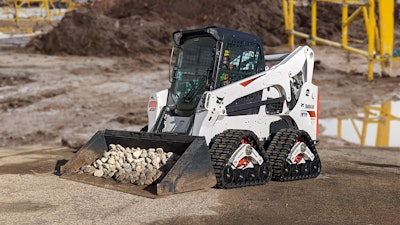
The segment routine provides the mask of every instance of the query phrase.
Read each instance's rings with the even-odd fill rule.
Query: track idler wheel
[[[210,150],[209,149],[217,181],[216,187],[221,188],[233,188],[254,185],[259,185],[264,184],[271,179],[272,171],[271,166],[262,145],[259,142],[257,137],[253,132],[245,130],[226,130],[218,135]],[[256,164],[251,168],[246,168],[245,165],[250,162],[246,157],[239,161],[238,165],[235,168],[229,161],[232,156],[242,144],[248,144],[262,157],[263,161],[261,165]]]

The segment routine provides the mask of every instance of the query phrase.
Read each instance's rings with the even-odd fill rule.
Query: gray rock
[[[140,156],[142,158],[146,158],[147,156],[148,155],[146,150],[144,149],[143,149]]]
[[[152,165],[156,171],[157,170],[160,168],[160,164],[159,163],[155,163],[155,165],[153,161]]]
[[[110,171],[115,172],[117,171],[115,164],[110,164],[109,169]]]
[[[140,179],[136,180],[134,184],[139,186],[143,186],[145,183],[145,179],[141,178],[138,178]]]
[[[134,160],[132,156],[132,154],[128,154],[126,157],[126,159],[128,163],[132,163],[133,159]]]
[[[173,152],[170,152],[166,153],[167,160],[168,159],[172,156],[173,156],[174,153]]]
[[[115,173],[115,171],[109,171],[107,175],[108,175],[109,178],[113,177]]]
[[[157,156],[153,159],[152,160],[153,165],[157,165],[157,167],[160,163],[161,159],[159,156]]]
[[[116,147],[117,150],[121,151],[125,151],[125,148],[123,147],[119,144],[117,144]]]
[[[121,171],[117,171],[119,172],[115,173],[115,177],[114,175],[116,181],[118,182],[122,182],[125,178],[125,173]]]
[[[102,157],[101,160],[103,163],[107,162],[107,158],[106,157]]]
[[[110,168],[110,164],[106,163],[105,163],[101,166],[105,167],[103,168],[108,170]]]
[[[164,165],[166,164],[167,160],[166,156],[164,155],[162,155],[161,158],[161,164]]]
[[[123,165],[124,163],[124,161],[121,157],[118,161],[120,165]]]
[[[94,176],[98,177],[102,177],[104,173],[104,171],[102,169],[98,169],[94,171]]]
[[[111,154],[111,153],[107,151],[103,153],[103,157],[105,158],[109,158]]]
[[[154,168],[152,164],[148,164],[146,167],[147,170],[152,171],[154,170]]]
[[[107,164],[114,165],[116,164],[115,158],[111,157],[112,158],[109,158],[107,162],[109,163]]]
[[[115,165],[116,169],[119,170],[122,168],[120,163],[118,162],[116,162]]]
[[[134,159],[138,159],[140,156],[142,152],[137,150],[133,152],[132,155]]]
[[[140,165],[138,165],[135,167],[135,171],[138,171],[136,172],[141,173],[144,169],[145,168]]]
[[[98,159],[97,158],[96,162],[98,166],[96,167],[98,167],[104,163],[100,160]]]
[[[82,170],[85,174],[86,173],[93,174],[96,169],[92,166],[88,165],[86,166],[84,166]]]
[[[162,148],[157,148],[156,151],[158,154],[163,154],[164,152]]]
[[[110,150],[111,150],[115,151],[116,149],[116,145],[114,144],[110,144],[109,146]]]
[[[123,160],[125,159],[125,155],[123,151],[120,151],[118,154],[119,158]]]
[[[131,173],[132,171],[132,166],[129,164],[128,164],[124,166],[124,169],[126,173]]]
[[[153,148],[145,149],[125,147],[118,144],[109,144],[110,150],[103,153],[102,157],[96,160],[92,166],[81,167],[80,171],[87,173],[96,173],[97,177],[111,178],[115,179],[117,182],[128,183],[139,185],[148,185],[153,183],[157,180],[160,181],[165,174],[164,172],[169,170],[173,166],[174,162],[180,157],[178,155],[172,152],[165,153],[162,148]]]

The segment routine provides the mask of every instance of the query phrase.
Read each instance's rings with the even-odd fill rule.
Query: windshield
[[[184,42],[179,48],[176,61],[174,78],[171,89],[171,97],[176,108],[175,113],[179,114],[179,112],[186,111],[191,111],[195,109],[202,95],[206,88],[209,75],[212,73],[214,57],[214,49],[216,45],[216,41],[211,37],[194,37],[186,40]]]

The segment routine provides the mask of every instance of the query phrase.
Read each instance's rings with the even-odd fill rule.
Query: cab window
[[[261,49],[259,45],[251,42],[233,39],[229,41],[223,53],[222,62],[222,66],[219,73],[219,87],[238,81],[247,77],[255,74],[260,71],[259,69],[261,58]]]

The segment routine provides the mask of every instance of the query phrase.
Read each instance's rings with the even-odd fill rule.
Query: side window
[[[222,62],[222,68],[220,69],[219,80],[219,87],[238,81],[247,77],[255,74],[259,71],[258,68],[260,64],[261,56],[261,50],[259,45],[255,43],[240,40],[236,39],[231,39],[233,40],[229,41],[224,51]]]

